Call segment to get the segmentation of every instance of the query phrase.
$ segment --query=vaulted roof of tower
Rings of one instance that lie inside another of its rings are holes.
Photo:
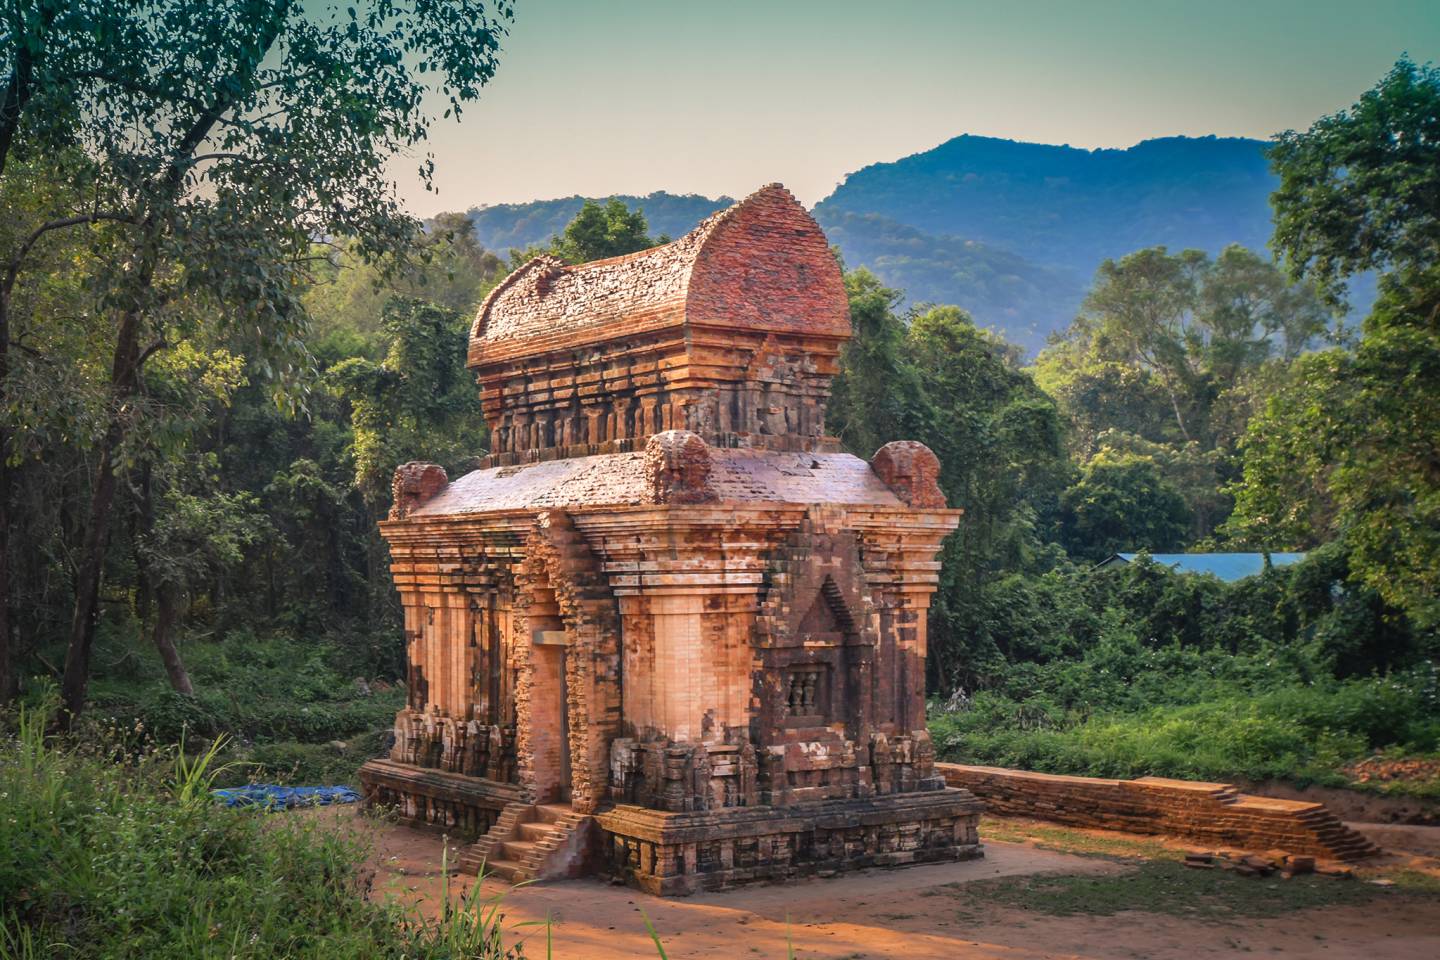
[[[731,207],[710,216],[688,234],[674,242],[624,256],[570,266],[551,256],[536,257],[509,275],[485,299],[472,326],[468,359],[472,367],[679,327],[735,328],[842,339],[850,337],[848,306],[839,268],[818,225],[783,186],[772,183]]]

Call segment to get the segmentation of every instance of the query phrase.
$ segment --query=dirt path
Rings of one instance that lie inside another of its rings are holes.
[[[1063,957],[1191,960],[1198,956],[1243,953],[1364,960],[1426,960],[1440,956],[1440,901],[1384,898],[1364,905],[1313,909],[1267,919],[1200,919],[1137,911],[1106,916],[1057,916],[995,904],[981,912],[959,908],[956,885],[996,878],[1043,874],[1115,876],[1133,868],[1112,861],[1053,852],[1025,844],[987,840],[985,860],[887,871],[873,870],[846,877],[667,900],[648,897],[630,889],[587,880],[511,888],[499,881],[485,880],[481,895],[504,894],[505,924],[533,957],[545,957],[545,932],[515,924],[550,918],[554,958],[598,960],[656,956],[641,909],[658,930],[670,958],[784,958],[789,944],[802,960],[973,960]],[[350,828],[375,832],[376,891],[393,894],[433,915],[440,901],[440,837],[403,827],[372,826],[348,810],[320,814]],[[456,876],[449,881],[452,897],[469,888],[474,878]]]
[[[1346,825],[1364,834],[1387,851],[1408,853],[1433,858],[1440,858],[1440,826],[1416,826],[1410,825],[1350,822]]]

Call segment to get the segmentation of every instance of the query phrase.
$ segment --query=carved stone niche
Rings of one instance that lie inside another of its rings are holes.
[[[758,763],[755,748],[747,741],[736,743],[672,743],[667,740],[640,742],[630,738],[621,738],[612,742],[610,753],[610,800],[670,812],[695,812],[754,806],[758,803],[757,776]]]
[[[763,669],[756,677],[759,690],[758,742],[856,740],[871,722],[871,670],[875,646],[867,622],[863,572],[853,534],[819,535],[810,533],[792,549],[784,550],[771,574],[769,591],[757,619],[757,644]]]

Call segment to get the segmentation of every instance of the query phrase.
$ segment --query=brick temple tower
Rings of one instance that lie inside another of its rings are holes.
[[[368,762],[360,773],[372,800],[394,804],[410,819],[476,837],[463,862],[517,878],[603,873],[664,895],[843,869],[978,857],[978,801],[937,776],[924,716],[926,620],[941,541],[959,522],[937,487],[938,461],[918,442],[887,443],[867,464],[824,435],[824,404],[850,324],[840,271],[817,224],[785,189],[771,184],[663,247],[576,266],[540,256],[513,272],[484,300],[471,331],[468,360],[478,379],[493,449],[481,468],[451,482],[435,464],[409,463],[396,471],[392,517],[382,524],[404,610],[410,669],[408,705],[398,714],[391,758]]]

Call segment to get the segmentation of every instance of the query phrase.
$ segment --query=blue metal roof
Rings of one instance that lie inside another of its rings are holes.
[[[1169,566],[1182,573],[1210,574],[1226,582],[1232,582],[1261,573],[1264,569],[1265,553],[1192,553],[1188,554],[1151,554],[1149,558],[1158,564]],[[1277,567],[1284,566],[1298,562],[1307,555],[1302,552],[1273,552],[1269,554],[1271,565]],[[1118,562],[1132,562],[1140,553],[1117,553],[1102,563],[1102,567]]]

